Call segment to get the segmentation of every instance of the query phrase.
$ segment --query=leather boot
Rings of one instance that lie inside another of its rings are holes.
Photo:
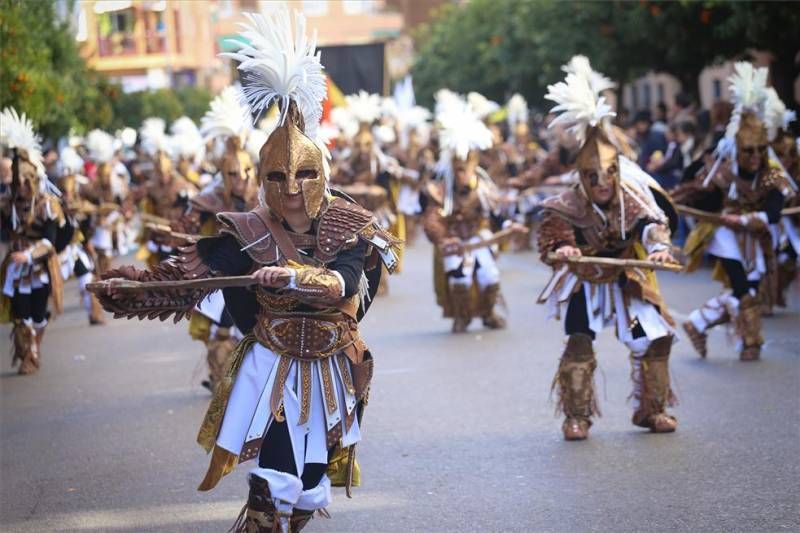
[[[13,343],[13,355],[12,364],[16,364],[19,360],[19,366],[18,373],[21,375],[29,375],[35,373],[39,368],[39,356],[36,332],[32,325],[27,324],[21,320],[16,320],[12,331]]]
[[[225,374],[227,358],[235,348],[237,343],[230,335],[228,328],[218,328],[214,337],[210,339],[206,342],[207,352],[207,362],[209,369],[209,384],[208,388],[213,392],[219,382],[221,381]]]
[[[783,308],[785,308],[787,304],[786,294],[790,286],[797,276],[797,271],[798,273],[796,262],[792,260],[788,260],[779,264],[777,273],[778,285],[778,292],[776,302],[776,306]]]
[[[740,354],[740,360],[745,361],[751,361],[758,360],[760,356],[761,347],[764,341],[762,333],[761,305],[757,297],[747,294],[740,299],[739,312],[736,323],[737,332],[740,337],[742,342],[742,346]]]
[[[89,315],[89,321],[90,325],[105,325],[105,317],[102,308],[99,303],[99,302],[94,294],[89,293],[90,310]]]
[[[588,334],[571,334],[568,339],[553,386],[558,387],[560,407],[566,417],[562,427],[565,440],[583,440],[587,438],[589,429],[592,423],[591,418],[597,411],[593,387],[593,376],[596,366],[596,361],[591,338]]]
[[[452,328],[452,333],[465,333],[472,319],[471,298],[471,286],[460,284],[452,284],[450,287],[450,301],[454,320]]]
[[[484,326],[490,329],[504,329],[506,326],[506,321],[494,311],[500,295],[500,284],[494,284],[486,287],[481,291],[479,313],[482,319]]]
[[[672,336],[667,335],[652,341],[640,362],[640,368],[638,373],[635,368],[633,374],[638,389],[633,393],[638,397],[639,407],[633,416],[632,421],[634,425],[647,428],[656,433],[664,433],[676,431],[677,423],[677,418],[666,413],[666,406],[674,404],[674,395],[670,387],[670,381],[668,361],[672,343]]]
[[[278,525],[275,519],[275,508],[267,481],[255,475],[249,475],[249,491],[248,500],[239,515],[236,521],[228,533],[274,533]]]

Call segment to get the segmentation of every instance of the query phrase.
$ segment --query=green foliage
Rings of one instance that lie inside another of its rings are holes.
[[[504,100],[514,92],[520,92],[533,104],[542,104],[547,85],[558,81],[563,75],[560,68],[573,55],[580,53],[589,57],[594,67],[623,84],[650,70],[668,72],[680,79],[689,92],[697,92],[696,78],[704,67],[717,61],[743,56],[752,48],[771,51],[774,55],[773,80],[781,77],[781,64],[792,68],[792,59],[798,50],[797,29],[800,25],[800,9],[791,3],[702,1],[659,2],[644,0],[636,2],[618,1],[492,0],[474,0],[461,7],[449,6],[442,10],[435,21],[421,28],[416,35],[419,53],[413,72],[419,100],[430,105],[434,91],[443,87],[462,92],[476,90],[493,99]],[[786,90],[778,87],[785,100]],[[782,73],[790,80],[792,73]]]
[[[111,131],[127,126],[138,127],[144,118],[155,116],[164,118],[168,123],[185,114],[197,121],[203,115],[212,96],[206,89],[190,87],[174,90],[163,90],[124,94],[118,85],[88,68],[80,53],[74,37],[68,25],[57,20],[53,0],[0,0],[0,109],[10,105],[30,116],[41,136],[55,140],[73,130],[81,135],[96,127]]]

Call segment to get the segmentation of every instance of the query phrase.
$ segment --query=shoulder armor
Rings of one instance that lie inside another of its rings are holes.
[[[444,197],[443,188],[440,183],[432,182],[428,182],[425,187],[424,192],[433,203],[440,207],[443,205],[444,201],[443,202]]]
[[[195,209],[199,211],[214,214],[220,213],[225,210],[225,206],[223,192],[220,188],[216,188],[210,191],[196,195],[190,199],[190,205]]]
[[[760,187],[765,190],[778,189],[784,196],[791,195],[793,188],[788,179],[780,168],[774,167],[770,167],[759,180],[760,182]]]
[[[317,229],[317,247],[322,256],[333,257],[341,250],[356,244],[360,234],[372,225],[374,220],[373,214],[359,205],[342,198],[334,198],[320,217]]]
[[[43,220],[49,221],[53,220],[57,222],[59,226],[63,226],[66,220],[62,207],[60,199],[54,195],[48,192],[49,193],[43,193],[37,202],[35,216]]]
[[[555,196],[548,198],[543,202],[542,206],[545,211],[556,214],[574,225],[580,227],[588,227],[593,224],[591,212],[588,208],[588,203],[585,197],[578,192],[576,188],[572,188]]]
[[[259,207],[248,212],[222,212],[217,214],[218,221],[222,224],[221,233],[234,236],[243,248],[254,261],[260,264],[268,264],[276,262],[279,257],[278,249],[264,221],[270,211],[265,207]]]

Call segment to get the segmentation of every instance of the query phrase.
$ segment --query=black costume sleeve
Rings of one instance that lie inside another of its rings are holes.
[[[772,189],[768,192],[765,204],[765,212],[766,212],[769,224],[776,224],[780,221],[781,215],[781,211],[784,205],[784,195],[777,189]]]
[[[253,262],[246,252],[241,251],[241,247],[237,240],[231,235],[223,235],[223,236],[200,239],[197,244],[198,252],[203,261],[212,271],[220,273],[227,276],[246,275],[250,272],[253,266]]]
[[[336,271],[342,276],[345,285],[344,290],[345,297],[349,298],[358,292],[361,278],[364,268],[365,258],[368,246],[366,242],[360,241],[356,246],[340,253],[330,265],[330,269]]]

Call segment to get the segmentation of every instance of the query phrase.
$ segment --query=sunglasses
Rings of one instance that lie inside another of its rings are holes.
[[[756,154],[761,154],[767,151],[767,145],[761,145],[759,146],[746,146],[740,148],[741,153],[747,156],[752,156]]]

